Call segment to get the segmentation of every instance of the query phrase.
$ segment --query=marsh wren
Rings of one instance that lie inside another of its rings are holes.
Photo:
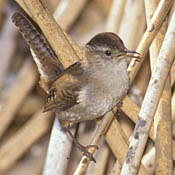
[[[137,60],[141,59],[139,53],[127,49],[121,39],[115,33],[107,32],[98,34],[91,39],[85,46],[83,50],[83,59],[64,70],[61,64],[52,50],[46,40],[24,16],[17,12],[13,15],[12,20],[19,29],[25,39],[33,50],[37,57],[35,61],[38,67],[38,69],[41,75],[47,77],[49,81],[47,101],[44,106],[44,112],[53,111],[57,113],[60,120],[76,123],[77,122],[96,119],[104,115],[116,105],[121,102],[122,99],[126,94],[129,88],[129,76],[127,70],[127,58],[134,58]],[[83,148],[80,144],[79,146],[91,160],[95,160],[87,150],[83,150]],[[68,131],[70,135],[74,140],[73,135]],[[74,142],[78,144],[76,140]]]
[[[120,102],[127,92],[129,88],[129,76],[127,70],[127,57],[139,59],[139,54],[134,51],[127,50],[121,39],[114,33],[107,32],[98,34],[89,41],[85,46],[83,53],[83,59],[80,61],[72,65],[64,71],[52,85],[48,96],[47,101],[44,107],[44,111],[53,111],[58,113],[59,119],[72,122],[76,122],[88,120],[93,120],[97,118],[102,116]]]

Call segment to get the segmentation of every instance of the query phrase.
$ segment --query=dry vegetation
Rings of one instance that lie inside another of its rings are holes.
[[[175,157],[174,125],[175,115],[175,63],[173,64],[175,56],[175,2],[171,0],[69,0],[15,0],[0,0],[0,98],[0,174],[5,175],[17,175],[21,174],[26,175],[53,175],[72,174],[77,175],[84,174],[91,175],[96,174],[100,175],[104,174],[115,175],[119,174],[124,175],[133,174],[148,175],[155,174],[159,175],[168,174],[173,174],[175,168],[173,164]],[[28,46],[12,23],[11,17],[14,12],[24,10],[39,27],[47,39],[55,53],[59,58],[65,68],[82,58],[81,47],[93,36],[98,33],[106,31],[111,31],[116,33],[121,37],[128,49],[133,49],[140,53],[143,60],[139,63],[130,62],[128,69],[132,86],[130,91],[123,101],[120,114],[114,116],[116,108],[97,121],[83,122],[78,125],[73,127],[72,132],[76,133],[77,138],[83,145],[96,144],[99,146],[99,150],[90,149],[90,153],[95,153],[96,163],[91,162],[85,157],[80,154],[72,144],[71,139],[63,132],[57,118],[54,122],[54,115],[50,113],[42,113],[45,92],[38,86],[39,76]]]

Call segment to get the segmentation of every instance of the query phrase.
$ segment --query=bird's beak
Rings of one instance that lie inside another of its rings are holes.
[[[129,49],[124,49],[123,55],[124,55],[130,58],[136,58],[136,61],[140,62],[141,57],[139,53],[135,51],[127,50]]]

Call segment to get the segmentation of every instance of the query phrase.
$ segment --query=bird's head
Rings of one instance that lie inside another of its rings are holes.
[[[140,57],[139,53],[129,50],[125,47],[123,42],[120,38],[120,37],[113,33],[109,32],[104,32],[106,33],[102,33],[98,34],[91,39],[86,45],[85,50],[86,58],[89,63],[105,61],[115,62],[115,63],[119,62],[124,59],[126,60],[126,58],[136,58],[137,61],[139,61]]]

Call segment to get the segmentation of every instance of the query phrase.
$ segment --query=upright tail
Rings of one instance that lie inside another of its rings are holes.
[[[29,20],[29,19],[19,12],[15,12],[12,17],[12,21],[18,29],[20,33],[21,33],[23,37],[27,42],[30,48],[32,49],[34,60],[37,65],[40,74],[43,79],[43,77],[49,80],[52,80],[58,77],[59,75],[63,70],[63,66],[51,48],[49,44],[43,34],[39,33],[36,28]]]

